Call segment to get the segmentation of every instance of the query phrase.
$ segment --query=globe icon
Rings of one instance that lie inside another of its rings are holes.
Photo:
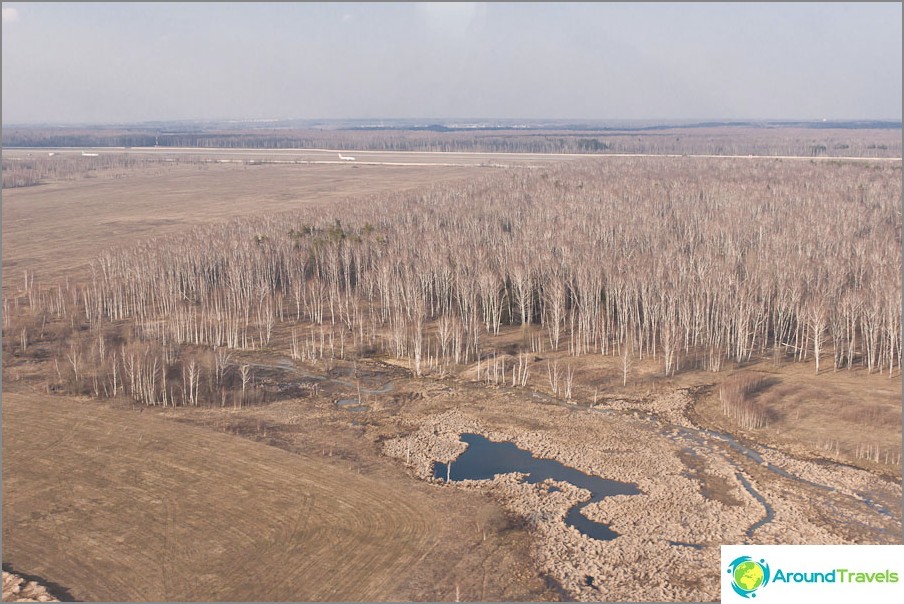
[[[764,581],[764,571],[760,564],[752,560],[749,560],[737,565],[734,570],[733,577],[735,584],[743,590],[748,592],[752,592],[762,585]]]

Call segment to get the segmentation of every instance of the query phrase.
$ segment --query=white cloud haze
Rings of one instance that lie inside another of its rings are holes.
[[[363,118],[424,117],[624,119],[901,119],[902,98],[901,3],[262,3],[30,3],[21,7],[27,18],[19,18],[16,7],[3,5],[4,29],[2,55],[3,123],[46,122],[119,122],[178,119],[261,118]]]

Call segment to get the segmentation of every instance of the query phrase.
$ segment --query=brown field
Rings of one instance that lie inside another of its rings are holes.
[[[263,214],[294,209],[303,204],[327,203],[346,198],[408,189],[429,184],[466,179],[481,169],[470,167],[319,165],[280,166],[275,165],[201,164],[149,168],[122,178],[103,178],[3,190],[2,217],[3,290],[20,280],[26,270],[36,273],[36,280],[49,282],[85,270],[87,262],[101,250],[140,239],[181,231],[196,225],[223,221],[240,216]]]
[[[720,543],[898,543],[901,539],[901,368],[891,378],[862,369],[815,372],[813,362],[775,364],[765,357],[714,372],[683,369],[666,378],[660,358],[633,360],[626,377],[618,356],[538,351],[525,387],[477,384],[474,362],[415,378],[410,362],[382,354],[359,360],[289,358],[291,325],[279,323],[268,346],[234,352],[233,363],[252,366],[257,385],[270,394],[318,379],[319,391],[271,396],[246,407],[143,407],[123,396],[105,400],[47,394],[58,349],[37,339],[31,346],[47,355],[25,355],[4,339],[3,392],[3,561],[21,574],[39,576],[79,600],[652,600],[707,601],[718,598],[718,560]],[[42,283],[89,274],[86,263],[101,250],[203,224],[374,194],[477,178],[489,167],[207,164],[191,165],[3,191],[3,293],[19,292],[25,270]],[[612,497],[586,508],[587,515],[621,534],[608,543],[589,539],[561,522],[566,510],[583,496],[573,486],[527,485],[507,476],[449,488],[433,480],[431,465],[460,453],[458,435],[468,431],[507,441],[589,473],[638,485],[641,495]],[[768,411],[767,426],[747,431],[720,411],[719,385],[742,374],[763,377],[763,386],[751,396]],[[558,360],[574,369],[573,400],[552,395],[545,365]],[[484,338],[484,346],[514,350],[526,331],[511,326]],[[357,397],[358,375],[364,381],[363,412],[341,409],[336,400]],[[647,572],[653,559],[683,578],[677,583]],[[763,456],[760,463],[727,444],[728,435]]]
[[[293,453],[226,434],[127,409],[110,409],[87,401],[5,392],[3,404],[3,560],[65,586],[77,600],[296,600],[365,600],[452,599],[457,585],[462,593],[493,599],[549,598],[541,578],[507,552],[525,538],[483,497],[459,493],[442,495],[385,463],[362,473],[359,464],[336,455],[327,457]],[[460,531],[481,521],[489,536],[486,541],[475,529]]]

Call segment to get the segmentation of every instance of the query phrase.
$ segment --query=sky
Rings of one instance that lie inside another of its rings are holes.
[[[2,8],[2,124],[47,123],[125,123],[165,120],[384,118],[647,119],[902,119],[902,3],[379,3],[3,3]]]

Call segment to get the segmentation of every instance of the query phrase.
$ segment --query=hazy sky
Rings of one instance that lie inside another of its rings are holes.
[[[902,119],[902,3],[639,4],[635,3],[516,4],[196,3],[2,3],[2,119],[5,124],[29,122],[124,122],[173,119],[276,118],[476,117],[620,119],[732,119]]]

